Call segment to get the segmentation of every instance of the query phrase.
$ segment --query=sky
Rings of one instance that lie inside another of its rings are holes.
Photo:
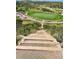
[[[50,2],[55,1],[63,1],[61,0],[30,0],[33,1],[52,1]]]
[[[63,0],[30,0],[33,1],[44,1],[55,2],[53,1],[58,2],[63,2]],[[20,1],[22,0],[18,0],[16,1]]]

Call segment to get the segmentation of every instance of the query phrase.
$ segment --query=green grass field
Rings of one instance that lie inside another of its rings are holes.
[[[63,17],[62,15],[56,14],[43,13],[33,13],[29,15],[37,19],[42,20],[42,19],[47,20],[55,20],[62,21]]]

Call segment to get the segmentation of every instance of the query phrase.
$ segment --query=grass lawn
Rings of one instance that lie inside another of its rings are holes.
[[[22,22],[23,26],[25,24],[31,24],[33,22],[29,21],[26,21],[26,20]]]
[[[62,15],[56,14],[52,14],[40,12],[41,13],[33,13],[29,15],[37,19],[42,20],[42,19],[49,20],[55,20],[62,21],[63,17]]]

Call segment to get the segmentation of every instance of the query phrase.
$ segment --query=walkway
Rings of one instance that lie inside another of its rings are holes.
[[[62,50],[60,44],[56,40],[55,38],[52,37],[50,34],[48,34],[45,30],[38,30],[37,32],[33,33],[23,38],[22,40],[16,48],[16,55],[17,55],[17,59],[40,59],[40,57],[42,57],[42,59],[46,58],[45,59],[62,59]],[[44,56],[42,57],[42,56]],[[43,58],[43,57],[45,57]]]

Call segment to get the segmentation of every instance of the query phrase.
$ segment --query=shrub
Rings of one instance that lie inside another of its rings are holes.
[[[58,42],[62,43],[63,41],[63,33],[57,33],[59,32],[53,34],[53,35],[57,40]]]
[[[17,46],[19,42],[22,38],[23,37],[17,36],[16,37],[16,44]]]

